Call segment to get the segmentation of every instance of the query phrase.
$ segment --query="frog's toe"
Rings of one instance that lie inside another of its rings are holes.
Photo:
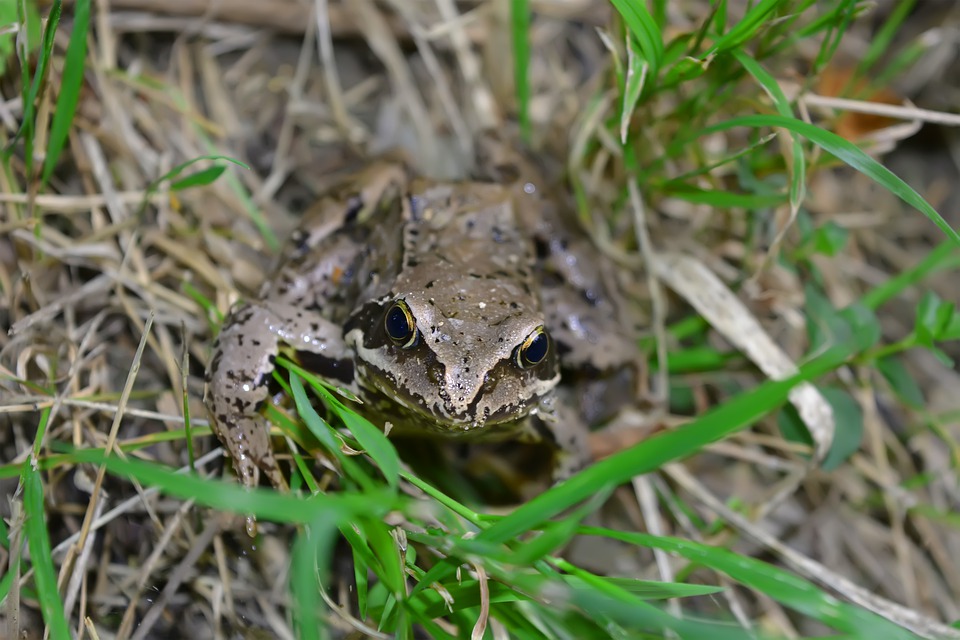
[[[260,457],[256,462],[256,467],[263,472],[272,486],[277,489],[285,490],[288,487],[286,481],[280,470],[271,448],[269,448],[266,454]]]
[[[261,472],[266,476],[273,487],[285,490],[286,484],[275,458],[270,441],[269,425],[258,415],[239,418],[230,432],[229,440],[225,442],[232,458],[235,471],[242,484],[247,487],[258,487]]]
[[[287,484],[271,451],[271,453],[253,461],[252,456],[247,456],[246,459],[234,458],[234,470],[243,485],[249,488],[258,486],[261,472],[265,475],[272,486],[278,489],[286,489]]]
[[[577,473],[589,465],[592,461],[589,440],[589,429],[576,412],[566,402],[560,402],[555,407],[551,421],[541,421],[539,432],[542,438],[553,446],[555,451],[552,470],[552,478],[554,482],[559,482]]]
[[[565,480],[579,472],[589,465],[590,460],[580,452],[573,452],[559,449],[556,453],[552,470],[552,480],[556,483]]]

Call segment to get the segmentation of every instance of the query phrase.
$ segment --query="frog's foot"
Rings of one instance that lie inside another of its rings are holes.
[[[557,483],[568,478],[586,467],[592,462],[588,427],[577,411],[561,400],[553,407],[551,412],[536,416],[533,421],[535,439],[549,443],[554,450],[554,457],[551,472],[552,482]]]
[[[590,457],[584,455],[582,450],[572,451],[562,449],[558,449],[555,454],[554,462],[551,472],[551,477],[554,483],[558,483],[569,478],[587,467],[591,461]],[[589,447],[589,443],[584,439],[583,447]]]

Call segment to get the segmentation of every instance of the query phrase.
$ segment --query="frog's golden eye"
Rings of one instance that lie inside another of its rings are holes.
[[[524,368],[529,368],[535,366],[543,361],[546,357],[549,350],[550,338],[542,326],[534,330],[520,345],[517,349],[516,356],[516,362],[519,367]]]
[[[384,318],[384,325],[386,333],[393,343],[405,349],[412,347],[417,343],[418,333],[415,320],[408,306],[402,300],[398,300],[389,307]]]

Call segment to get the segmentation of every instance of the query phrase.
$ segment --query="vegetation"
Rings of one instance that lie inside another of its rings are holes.
[[[303,49],[261,40],[231,3],[203,19],[154,15],[137,23],[132,0],[97,9],[87,0],[42,7],[22,0],[0,3],[4,87],[0,228],[0,317],[11,331],[0,339],[0,476],[12,497],[0,523],[0,608],[5,630],[49,628],[51,637],[206,637],[256,626],[301,637],[543,637],[954,637],[960,581],[950,553],[958,550],[956,405],[932,397],[951,387],[960,322],[946,277],[960,265],[960,236],[921,194],[884,165],[885,155],[927,120],[956,125],[949,115],[881,104],[890,86],[916,68],[929,46],[905,26],[918,19],[916,2],[901,0],[888,12],[851,0],[594,1],[579,9],[513,0],[457,21],[448,2],[333,5],[317,36],[302,15]],[[277,378],[295,408],[267,410],[290,452],[291,491],[245,490],[225,476],[199,401],[209,342],[236,292],[251,292],[263,271],[255,253],[276,253],[278,222],[359,148],[376,149],[385,123],[399,117],[392,139],[430,157],[419,122],[465,146],[467,122],[492,123],[509,111],[531,147],[565,155],[565,174],[587,230],[637,279],[637,299],[652,310],[645,339],[660,430],[506,512],[482,502],[453,465],[428,477],[403,463],[390,438],[342,403],[336,391],[288,360]],[[851,113],[828,100],[842,96],[891,120],[853,136]],[[257,540],[246,539],[242,521],[250,513],[260,521]],[[333,73],[330,54],[366,67]]]

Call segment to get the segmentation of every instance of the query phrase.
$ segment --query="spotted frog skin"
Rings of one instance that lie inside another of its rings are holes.
[[[635,341],[621,320],[622,308],[609,282],[609,268],[578,227],[562,218],[558,206],[530,182],[440,182],[414,177],[404,163],[376,162],[321,198],[292,237],[276,272],[266,281],[256,299],[236,305],[225,320],[208,367],[205,399],[214,431],[231,456],[242,484],[256,486],[262,471],[276,488],[286,486],[273,454],[267,424],[260,411],[269,396],[268,385],[280,347],[299,353],[304,363],[331,384],[347,389],[363,402],[355,408],[376,424],[391,423],[395,431],[480,440],[546,440],[556,451],[554,478],[564,478],[589,462],[588,426],[605,420],[633,398],[635,382]]]

